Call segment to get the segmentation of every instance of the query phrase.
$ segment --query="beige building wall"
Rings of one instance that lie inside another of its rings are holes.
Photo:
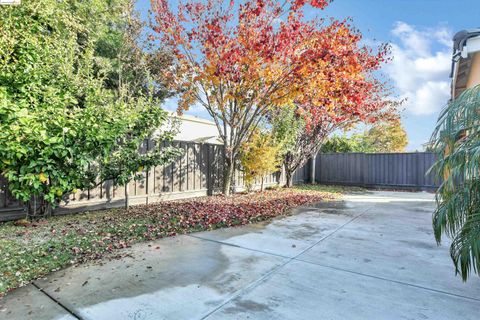
[[[181,121],[179,121],[179,131],[175,138],[176,140],[197,142],[198,143],[207,143],[220,144],[221,142],[219,135],[218,129],[214,122],[204,119],[188,115],[184,115],[177,118]]]
[[[169,112],[169,118],[170,120],[161,130],[171,130],[173,127],[176,131],[176,133],[173,140],[194,142],[199,143],[222,144],[222,141],[217,126],[213,121],[190,115],[182,115],[180,116],[173,112]]]
[[[480,52],[476,52],[473,56],[472,59],[471,66],[466,86],[468,88],[470,88],[476,85],[480,84]]]

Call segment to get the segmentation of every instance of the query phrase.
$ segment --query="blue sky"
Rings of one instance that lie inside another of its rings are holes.
[[[480,2],[472,0],[335,0],[321,15],[339,18],[352,18],[354,26],[362,32],[366,43],[387,42],[392,44],[393,61],[381,71],[390,81],[399,96],[407,99],[402,114],[402,121],[409,138],[408,151],[421,150],[421,145],[427,142],[434,127],[439,112],[448,99],[450,82],[449,76],[451,51],[451,39],[454,33],[463,29],[480,27]],[[136,7],[145,14],[150,5],[150,0],[139,0]],[[207,114],[200,108],[193,108],[190,113],[201,117],[208,118]],[[165,108],[175,110],[175,100],[166,101]],[[306,18],[313,14],[307,11]]]

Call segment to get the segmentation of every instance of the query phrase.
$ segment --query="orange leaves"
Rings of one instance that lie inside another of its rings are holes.
[[[359,46],[361,36],[345,22],[333,21],[332,24],[320,31],[315,33],[303,48],[302,57],[305,65],[298,71],[311,77],[304,88],[302,95],[296,100],[302,110],[302,114],[308,129],[316,132],[322,131],[320,127],[326,124],[345,123],[374,119],[381,112],[385,111],[388,103],[384,98],[385,90],[384,85],[375,80],[372,73],[379,68],[388,52],[382,45],[375,54],[369,49]],[[317,55],[318,50],[313,49],[321,47],[324,53]]]
[[[179,10],[171,10],[168,0],[153,0],[157,24],[154,29],[160,34],[165,46],[174,52],[179,66],[173,74],[174,89],[180,89],[181,101],[180,109],[185,110],[198,100],[209,109],[210,114],[217,115],[235,128],[247,131],[251,130],[242,126],[257,122],[258,118],[265,116],[271,109],[296,104],[300,109],[309,129],[328,122],[337,123],[348,120],[376,119],[380,110],[385,110],[384,85],[375,80],[373,74],[388,57],[388,47],[382,46],[375,52],[360,45],[361,34],[351,26],[349,21],[331,19],[328,24],[320,20],[306,20],[302,11],[307,5],[321,10],[329,4],[330,0],[288,0],[283,7],[282,2],[271,0],[244,0],[237,6],[234,1],[212,0],[199,1],[191,0],[180,1]],[[257,119],[243,123],[238,122],[249,112]]]

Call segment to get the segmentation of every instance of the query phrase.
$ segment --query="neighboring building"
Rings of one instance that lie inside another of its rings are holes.
[[[480,28],[475,29],[459,31],[453,38],[454,45],[453,50],[451,77],[452,79],[451,90],[451,96],[453,99],[457,97],[466,89],[474,86],[480,83]]]
[[[185,115],[179,116],[175,113],[171,113],[171,117],[179,120],[179,131],[175,137],[175,140],[184,141],[190,141],[200,143],[222,144],[216,124],[212,121],[189,115]]]

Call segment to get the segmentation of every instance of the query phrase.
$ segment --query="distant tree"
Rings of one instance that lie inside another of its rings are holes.
[[[356,133],[349,136],[345,135],[345,134],[341,136],[335,135],[327,139],[325,143],[322,145],[321,152],[326,153],[353,152],[404,152],[407,144],[408,144],[407,135],[401,125],[400,120],[396,119],[386,122],[378,122],[369,129],[362,133]]]
[[[150,70],[143,61],[145,57],[128,39],[132,19],[131,4],[128,0],[103,1],[99,0],[73,1],[39,0],[24,2],[20,5],[1,8],[0,13],[0,171],[7,179],[10,190],[15,197],[28,203],[29,214],[46,214],[63,199],[76,190],[94,187],[104,179],[111,178],[117,183],[122,183],[134,177],[139,168],[167,161],[177,152],[172,149],[154,149],[150,154],[137,155],[140,144],[166,121],[166,113],[158,107],[162,93],[161,83],[150,78]],[[166,131],[160,131],[157,136],[158,140],[169,139],[172,133]],[[144,80],[132,67],[143,69]],[[127,61],[137,61],[127,65]]]
[[[325,153],[338,153],[361,152],[367,152],[368,146],[365,145],[364,136],[363,134],[353,134],[350,136],[344,135],[339,136],[335,135],[327,139],[325,143],[322,146],[320,152]]]
[[[403,128],[399,119],[394,119],[396,120],[385,122],[379,122],[366,132],[364,136],[364,143],[367,152],[404,152],[408,142],[407,133]]]
[[[271,133],[267,133],[256,130],[249,140],[242,146],[240,161],[244,172],[244,177],[247,188],[250,192],[256,179],[261,178],[261,191],[264,191],[264,181],[266,176],[278,170],[281,163],[281,159],[279,155],[280,145],[275,142]]]
[[[429,144],[438,155],[438,160],[431,169],[442,182],[437,192],[437,207],[433,215],[433,227],[436,240],[440,244],[443,233],[452,238],[450,253],[457,273],[466,281],[472,272],[480,276],[480,137],[480,85],[466,90],[458,97],[449,103],[439,116],[436,127]]]

